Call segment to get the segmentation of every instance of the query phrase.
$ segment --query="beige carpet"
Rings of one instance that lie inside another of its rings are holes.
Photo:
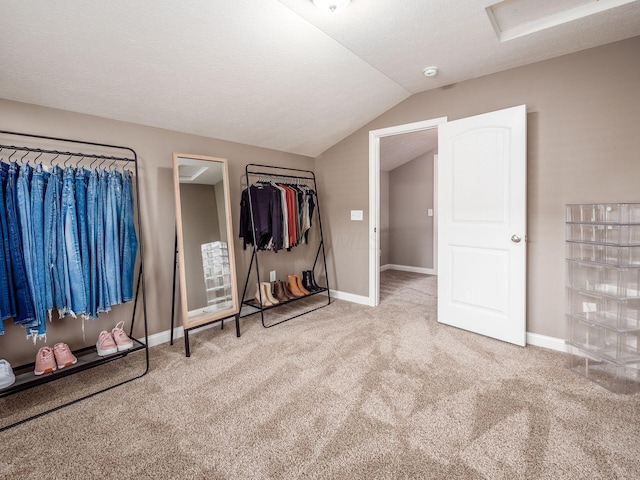
[[[617,396],[566,369],[562,354],[535,347],[521,348],[438,324],[435,318],[435,277],[389,271],[382,274],[381,306],[375,309],[338,301],[325,308],[270,329],[261,328],[258,316],[242,320],[243,337],[237,339],[233,328],[213,329],[192,333],[192,358],[184,358],[182,342],[151,349],[151,372],[142,379],[0,433],[0,478],[273,479],[323,478],[340,479],[533,479],[542,478],[591,479],[638,478],[640,474],[640,395]],[[4,421],[107,380],[138,363],[132,354],[127,360],[92,370],[85,378],[75,376],[0,401],[0,414]]]

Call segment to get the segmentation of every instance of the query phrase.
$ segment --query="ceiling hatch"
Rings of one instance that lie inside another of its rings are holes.
[[[485,8],[487,13],[493,25],[500,42],[511,40],[544,30],[553,27],[565,24],[591,15],[598,14],[617,7],[637,1],[638,0],[555,0],[551,2],[541,2],[537,0],[505,0]]]

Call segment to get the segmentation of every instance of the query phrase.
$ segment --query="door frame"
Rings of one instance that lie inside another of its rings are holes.
[[[440,125],[447,122],[447,116],[438,118],[390,127],[369,131],[369,288],[368,305],[376,307],[379,303],[380,249],[380,139],[384,137],[414,132],[436,128]],[[437,231],[437,206],[434,202],[434,236]],[[434,239],[434,271],[436,268],[436,243]],[[437,177],[434,177],[434,191],[437,192]]]

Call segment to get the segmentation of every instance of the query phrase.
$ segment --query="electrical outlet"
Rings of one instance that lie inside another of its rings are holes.
[[[276,271],[270,271],[270,281],[272,282],[276,281]]]

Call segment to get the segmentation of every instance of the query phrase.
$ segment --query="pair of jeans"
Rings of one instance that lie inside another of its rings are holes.
[[[105,218],[105,245],[104,249],[105,253],[105,264],[106,280],[109,297],[109,305],[122,304],[120,239],[119,230],[121,213],[120,208],[122,196],[122,174],[118,171],[112,171],[108,173]]]
[[[122,278],[122,298],[125,303],[133,299],[133,276],[138,245],[134,224],[133,211],[133,185],[131,173],[125,169],[123,177],[120,225],[120,243]]]
[[[10,248],[16,312],[14,323],[28,327],[34,326],[36,321],[35,312],[28,283],[23,251],[21,230],[18,209],[17,183],[18,179],[18,165],[13,161],[9,167],[7,180],[6,197],[7,221],[9,236],[9,244]]]
[[[14,297],[14,290],[11,265],[11,253],[9,241],[9,233],[7,221],[7,213],[5,199],[9,165],[5,163],[0,163],[0,238],[1,242],[0,247],[0,335],[4,334],[3,320],[17,316]]]
[[[86,313],[90,316],[90,265],[89,242],[88,229],[87,206],[87,194],[88,172],[83,168],[78,168],[75,175],[76,199],[80,255],[82,267],[82,277],[85,293]]]
[[[30,198],[31,233],[31,244],[33,251],[32,253],[31,266],[32,271],[30,276],[32,284],[31,288],[36,315],[39,324],[37,330],[31,332],[37,339],[44,338],[46,330],[46,292],[45,281],[46,269],[44,257],[42,253],[44,250],[44,212],[45,194],[49,173],[44,171],[42,164],[37,164],[33,171],[31,183]]]
[[[89,254],[89,296],[88,313],[90,318],[97,318],[98,294],[99,289],[98,274],[97,230],[98,214],[98,203],[99,175],[96,170],[91,170],[89,175],[86,198],[88,244]]]
[[[53,308],[57,308],[59,317],[63,317],[66,313],[66,297],[64,285],[65,256],[63,240],[64,237],[61,208],[62,178],[62,171],[60,167],[54,166],[51,172],[46,188],[44,210],[44,252],[46,271],[45,279],[46,307],[50,316]]]
[[[66,300],[66,306],[72,316],[83,315],[87,314],[86,292],[84,286],[84,281],[77,221],[77,210],[75,194],[76,189],[75,182],[75,173],[73,167],[67,167],[63,176],[63,183],[61,212],[63,224],[65,253],[67,262],[64,271],[64,280]]]
[[[105,226],[107,206],[108,173],[105,169],[97,173],[97,189],[95,201],[95,222],[96,260],[96,269],[97,280],[96,285],[97,313],[110,311],[111,307],[109,302],[110,296],[106,279],[105,254]]]

